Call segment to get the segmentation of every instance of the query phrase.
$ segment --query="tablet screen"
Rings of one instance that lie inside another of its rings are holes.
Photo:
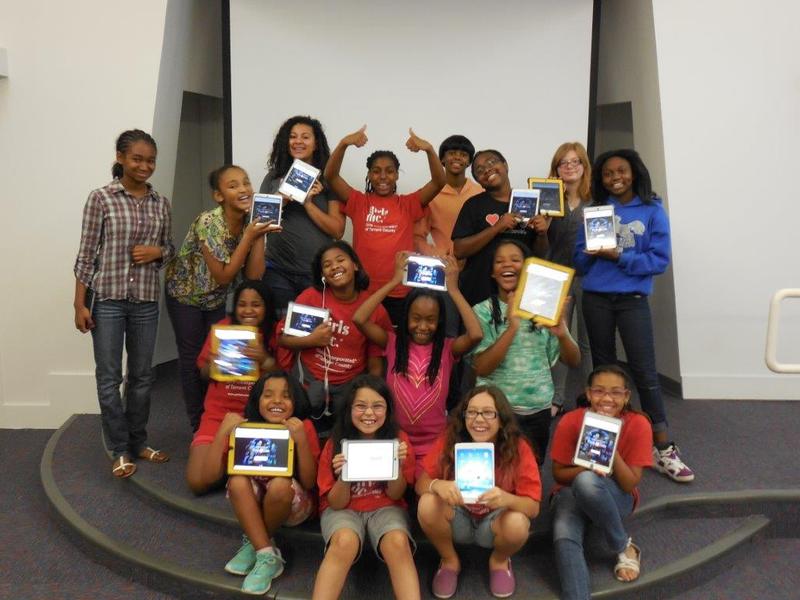
[[[540,190],[534,190],[516,189],[512,191],[512,196],[509,208],[509,212],[519,214],[525,220],[529,220],[533,218],[538,214],[540,198]]]
[[[343,481],[371,481],[392,480],[397,477],[396,462],[396,440],[349,441],[343,442],[343,451],[345,455],[346,465],[343,475]]]
[[[621,420],[600,415],[588,411],[585,413],[574,459],[575,463],[584,466],[590,466],[608,472],[611,468],[619,432],[621,428]]]
[[[563,287],[568,277],[568,273],[537,264],[527,266],[528,274],[519,307],[527,312],[550,319],[555,319],[559,310]]]
[[[293,166],[290,170],[285,179],[285,183],[302,191],[307,193],[313,185],[315,178],[314,176],[301,170],[297,166]]]
[[[307,336],[328,318],[329,312],[325,309],[307,306],[290,302],[287,309],[285,333],[296,336]]]
[[[245,472],[252,474],[261,472],[272,475],[288,472],[289,468],[289,429],[246,427],[236,427],[235,432],[234,455],[233,466],[229,473]]]
[[[272,221],[279,225],[280,219],[282,199],[280,196],[256,194],[253,199],[252,221]]]
[[[539,211],[557,213],[561,212],[561,196],[560,187],[558,183],[537,182],[533,184],[534,188],[540,191],[539,202]]]
[[[494,486],[494,451],[493,447],[482,444],[475,446],[471,444],[457,444],[455,451],[456,473],[456,483],[464,499],[468,501],[475,501],[480,495]]]
[[[441,290],[446,290],[445,273],[444,264],[438,259],[427,257],[420,257],[410,256],[407,262],[407,269],[404,284],[414,287],[426,287]]]

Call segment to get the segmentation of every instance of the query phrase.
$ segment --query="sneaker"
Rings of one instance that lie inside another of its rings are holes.
[[[508,569],[490,570],[490,590],[493,596],[497,598],[505,598],[511,596],[515,590],[515,577],[511,565],[510,559],[508,559]]]
[[[661,450],[653,446],[654,469],[664,474],[676,482],[690,482],[694,480],[696,474],[681,460],[679,449],[676,444],[672,443],[665,449]]]
[[[225,571],[237,575],[247,575],[252,569],[256,561],[256,551],[246,535],[242,535],[242,545],[235,555],[224,567]]]
[[[261,595],[266,593],[270,588],[273,579],[281,575],[284,569],[284,560],[279,556],[271,552],[256,553],[255,565],[250,572],[245,578],[242,585],[242,591],[248,594]]]

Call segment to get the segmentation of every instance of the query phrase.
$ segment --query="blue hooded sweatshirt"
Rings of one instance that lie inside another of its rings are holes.
[[[585,253],[585,228],[579,227],[577,232],[574,259],[574,264],[578,273],[583,275],[583,289],[590,292],[611,293],[633,293],[651,295],[653,276],[664,272],[669,264],[671,251],[669,224],[667,216],[660,199],[656,198],[649,204],[643,203],[637,195],[625,205],[612,196],[608,196],[608,204],[614,205],[618,247],[622,250],[618,261],[603,259]]]

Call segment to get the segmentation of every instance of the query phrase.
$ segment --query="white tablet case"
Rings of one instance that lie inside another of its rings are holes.
[[[390,440],[342,440],[342,451],[346,460],[342,472],[342,480],[348,482],[371,481],[390,481],[395,480],[399,477],[398,444],[397,438]]]
[[[287,311],[284,323],[284,334],[300,337],[308,336],[320,323],[329,319],[330,314],[328,309],[299,304],[294,302],[288,302]],[[309,327],[312,323],[316,323],[309,329],[303,329],[292,325],[293,321],[299,317],[301,318],[308,317],[309,321]]]
[[[613,466],[613,459],[622,425],[622,420],[604,415],[587,410],[584,416],[573,461],[576,465],[600,471],[607,474],[611,473]]]
[[[303,204],[309,191],[319,176],[320,170],[296,158],[279,187],[279,193],[283,194]]]

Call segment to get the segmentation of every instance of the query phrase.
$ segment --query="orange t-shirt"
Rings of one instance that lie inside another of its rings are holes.
[[[447,183],[439,193],[425,208],[425,216],[414,224],[414,245],[417,252],[426,255],[443,254],[453,250],[453,243],[451,237],[456,220],[461,209],[467,199],[484,191],[481,186],[468,178],[460,192]],[[433,246],[428,242],[427,238],[429,231],[433,240]]]

